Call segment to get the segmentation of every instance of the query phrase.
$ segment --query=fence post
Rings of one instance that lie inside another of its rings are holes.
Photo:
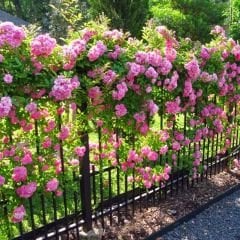
[[[85,131],[81,133],[81,141],[82,143],[86,148],[85,154],[80,162],[80,170],[81,178],[80,183],[81,201],[83,217],[85,223],[84,224],[84,230],[88,231],[92,229],[92,218],[91,197],[91,182],[90,167],[89,146],[89,136],[87,131]],[[86,113],[87,105],[86,103],[81,106],[81,112]],[[88,124],[86,121],[86,125],[85,128]]]
[[[92,218],[91,199],[91,188],[90,169],[89,150],[89,140],[88,133],[84,133],[82,137],[81,138],[82,142],[86,148],[86,151],[84,156],[82,160],[81,161],[80,168],[81,178],[80,182],[81,194],[81,200],[83,216],[85,223],[84,228],[88,231],[92,229]]]

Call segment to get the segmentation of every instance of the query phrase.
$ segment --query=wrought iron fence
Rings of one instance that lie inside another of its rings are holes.
[[[102,144],[102,129],[97,127],[94,137],[96,139],[99,152],[99,164],[92,164],[91,159],[89,134],[85,132],[80,134],[81,140],[84,144],[86,148],[86,152],[77,171],[72,172],[71,176],[67,175],[63,165],[66,160],[64,154],[64,143],[60,140],[60,157],[62,168],[62,187],[63,193],[61,197],[56,197],[54,193],[50,196],[40,192],[35,193],[34,196],[26,200],[28,216],[28,219],[18,224],[13,225],[9,222],[8,201],[4,195],[2,195],[0,212],[5,216],[5,228],[3,229],[8,239],[58,239],[60,235],[65,235],[68,240],[72,234],[76,239],[80,239],[79,228],[83,226],[86,230],[90,230],[94,224],[99,224],[104,228],[106,224],[121,223],[125,217],[134,216],[136,209],[141,209],[150,203],[157,204],[169,194],[177,193],[225,169],[229,161],[236,157],[240,157],[240,149],[239,126],[237,118],[237,106],[235,106],[235,116],[230,122],[236,125],[231,136],[231,145],[228,151],[224,153],[219,152],[223,143],[224,133],[214,135],[212,138],[204,138],[198,143],[202,151],[202,170],[194,179],[188,166],[185,165],[190,157],[196,143],[192,143],[178,151],[177,164],[168,181],[165,181],[148,189],[145,188],[135,182],[129,182],[129,175],[122,171],[119,165],[115,166],[104,164],[101,160],[101,154],[104,150]],[[40,155],[41,147],[39,140],[40,131],[37,120],[34,128],[36,152]],[[165,156],[159,156],[159,158],[154,164],[170,163],[170,158],[167,153]],[[186,124],[186,116],[183,116],[183,132],[190,129]],[[122,133],[119,129],[115,129],[115,135],[117,140]],[[163,128],[163,116],[160,116],[159,128]],[[58,128],[61,129],[62,120],[58,115]],[[121,159],[117,151],[116,158],[119,163]],[[134,178],[136,170],[132,169],[131,176]],[[129,143],[134,147],[134,136]]]

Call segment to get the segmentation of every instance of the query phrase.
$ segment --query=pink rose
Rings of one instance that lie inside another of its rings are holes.
[[[32,102],[28,104],[27,104],[25,108],[26,111],[30,113],[33,113],[37,111],[37,104],[33,102]]]
[[[179,142],[175,141],[174,141],[172,145],[172,149],[175,151],[179,151],[181,148],[181,146]]]
[[[21,160],[21,162],[23,165],[27,165],[32,163],[33,162],[31,153],[26,153]]]
[[[143,123],[140,128],[139,130],[141,134],[146,135],[149,130],[149,127],[147,123]]]
[[[167,153],[168,151],[168,147],[169,146],[165,145],[161,147],[159,151],[160,154],[163,155]]]
[[[0,118],[8,116],[8,114],[9,114],[12,107],[12,101],[10,97],[6,96],[7,97],[2,97],[0,100]]]
[[[158,158],[158,154],[154,151],[150,151],[147,156],[147,158],[151,161],[156,161]]]
[[[178,100],[180,99],[175,99],[175,101],[169,101],[165,103],[166,109],[166,113],[171,114],[176,114],[181,112],[181,107],[179,106],[180,102]]]
[[[168,173],[163,173],[163,179],[167,181],[168,179],[169,181],[169,177],[170,178]]]
[[[53,179],[47,182],[46,187],[46,191],[51,192],[55,192],[57,189],[59,185],[59,181],[55,178],[53,178]]]
[[[58,136],[59,139],[63,141],[67,139],[68,138],[70,134],[70,130],[69,127],[65,126],[62,126],[61,130]]]
[[[164,169],[164,173],[169,174],[170,174],[172,169],[171,168],[170,166],[166,164],[166,165]]]
[[[200,74],[201,71],[199,67],[198,61],[195,59],[192,60],[184,65],[184,67],[187,71],[189,76],[192,80],[196,80]]]
[[[42,143],[42,146],[44,149],[49,148],[51,147],[52,143],[51,139],[48,137],[46,137]]]
[[[149,180],[144,180],[143,184],[144,184],[145,187],[149,189],[150,188],[152,187],[152,182]]]
[[[32,40],[31,45],[31,51],[32,55],[37,56],[41,56],[46,57],[50,55],[53,51],[57,44],[56,39],[52,38],[47,34],[41,34],[43,35],[39,35],[34,39]]]
[[[83,157],[84,156],[86,151],[86,147],[84,146],[80,147],[76,147],[74,150],[75,154],[80,157]]]
[[[0,28],[1,36],[0,47],[1,47],[6,44],[13,48],[15,48],[19,47],[24,39],[25,39],[26,35],[23,28],[15,26],[12,22],[6,22],[8,21],[0,23]]]
[[[37,185],[36,182],[30,182],[29,184],[23,185],[20,187],[16,189],[16,191],[17,195],[21,198],[28,198],[32,197],[32,196],[36,190],[37,189]]]
[[[124,104],[117,104],[115,107],[115,113],[118,118],[120,118],[126,115],[127,113],[127,109]]]
[[[13,80],[13,76],[10,74],[5,74],[3,78],[4,82],[8,84],[11,84]]]
[[[26,211],[23,205],[20,205],[20,206],[14,209],[13,214],[11,220],[13,223],[17,223],[22,222],[23,219],[26,214]]]
[[[149,67],[145,73],[145,76],[150,79],[157,79],[158,78],[158,74],[153,67]]]
[[[12,179],[16,182],[18,182],[25,181],[27,177],[27,171],[26,167],[22,166],[18,166],[20,167],[15,167],[13,170]]]
[[[107,50],[107,48],[102,41],[98,41],[95,46],[94,46],[89,50],[88,55],[87,55],[90,62],[96,61],[96,60],[104,54]]]

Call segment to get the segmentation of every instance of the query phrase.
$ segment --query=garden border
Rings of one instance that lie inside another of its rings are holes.
[[[219,194],[218,196],[212,199],[205,204],[199,207],[195,210],[188,214],[183,217],[182,217],[173,223],[156,232],[152,234],[144,240],[154,240],[164,235],[173,230],[184,223],[188,222],[202,212],[207,209],[214,204],[218,202],[224,198],[237,191],[240,190],[240,184],[238,184],[224,192],[224,193]]]

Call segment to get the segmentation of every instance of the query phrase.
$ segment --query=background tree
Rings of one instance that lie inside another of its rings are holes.
[[[49,18],[49,31],[51,35],[58,39],[66,37],[68,30],[69,25],[72,29],[76,31],[83,23],[86,19],[85,9],[84,6],[81,1],[77,0],[50,0],[50,5],[49,5],[51,8]]]
[[[86,2],[79,0],[43,0],[39,1],[33,0],[0,0],[0,9],[10,13],[11,14],[21,18],[30,23],[40,26],[43,32],[49,32],[53,36],[57,38],[65,38],[69,24],[73,28],[77,28],[77,26],[81,25],[83,21],[87,18]]]
[[[211,27],[215,25],[222,25],[224,21],[223,11],[226,7],[225,1],[201,0],[150,0],[150,10],[153,17],[159,24],[165,25],[169,28],[174,30],[177,36],[182,37],[189,37],[193,40],[198,40],[202,42],[206,42],[210,40],[210,35],[209,35]]]
[[[124,31],[128,31],[134,36],[140,37],[141,33],[141,30],[145,23],[146,22],[149,10],[149,0],[88,0],[89,5],[90,9],[90,13],[93,17],[97,17],[99,14],[104,13],[110,20],[111,18],[111,23],[112,27],[123,29]]]
[[[47,31],[48,30],[49,20],[48,22],[49,14],[49,6],[50,0],[43,0],[39,1],[33,0],[1,0],[0,3],[0,9],[5,11],[11,14],[21,18],[27,22],[37,24],[42,27],[43,30]]]
[[[125,31],[130,31],[133,36],[140,37],[142,28],[148,18],[153,17],[159,24],[164,25],[175,31],[177,36],[182,37],[189,37],[193,40],[198,40],[205,43],[211,39],[209,33],[212,26],[217,24],[220,25],[226,24],[229,28],[230,35],[239,40],[240,32],[238,26],[238,20],[240,16],[240,0],[43,0],[39,1],[33,0],[0,0],[0,9],[4,10],[25,20],[31,23],[37,24],[42,27],[43,31],[48,32],[57,38],[65,36],[68,26],[73,24],[68,22],[73,20],[75,26],[82,24],[85,19],[95,18],[102,13],[111,20],[112,27],[121,28]],[[56,6],[50,9],[49,4]],[[223,14],[225,11],[225,17]],[[82,18],[79,17],[81,14]]]
[[[227,8],[225,13],[226,19],[226,24],[228,27],[228,29],[229,35],[235,39],[239,40],[240,38],[240,31],[239,27],[240,19],[240,0],[230,0],[228,8]]]

